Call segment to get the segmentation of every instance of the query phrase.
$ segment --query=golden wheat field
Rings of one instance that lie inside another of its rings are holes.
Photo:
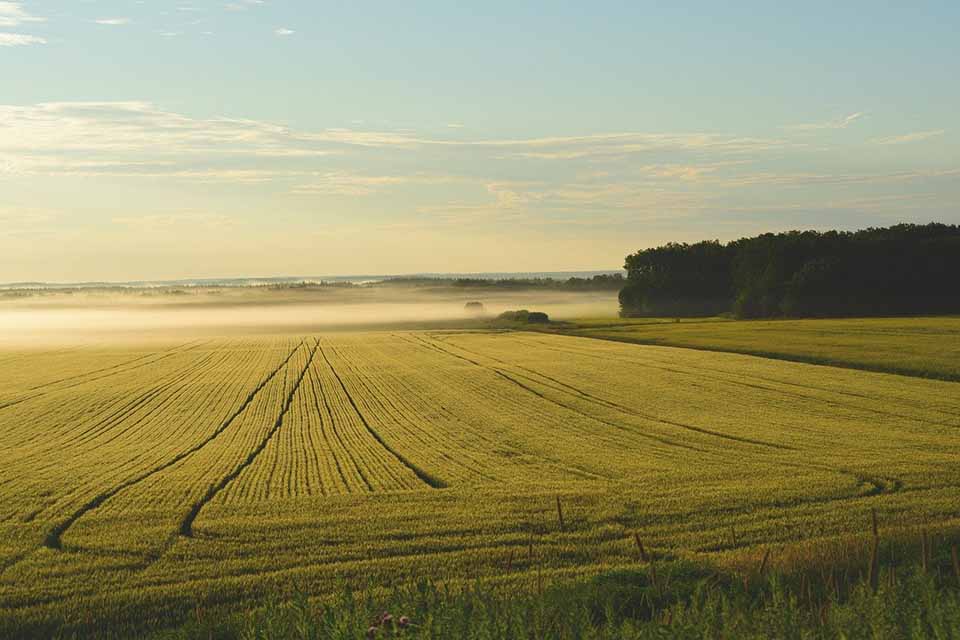
[[[425,576],[454,583],[482,578],[523,582],[636,563],[635,533],[665,555],[718,557],[752,548],[860,531],[874,507],[885,527],[956,522],[960,517],[960,394],[956,383],[716,353],[524,332],[448,331],[372,332],[288,335],[4,348],[0,365],[0,628],[16,628],[44,619],[150,619],[162,624],[198,604],[230,607],[295,586],[312,594],[331,593],[346,582],[384,585]]]

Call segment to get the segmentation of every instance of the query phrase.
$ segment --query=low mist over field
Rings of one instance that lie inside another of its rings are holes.
[[[412,2],[0,0],[0,639],[348,640],[775,638],[878,640],[960,638],[960,82],[960,2]]]
[[[533,288],[505,290],[494,287],[457,287],[444,284],[422,286],[398,285],[272,287],[81,289],[7,291],[0,295],[0,327],[6,343],[68,341],[80,336],[104,336],[119,337],[147,332],[228,333],[301,331],[312,329],[386,328],[428,324],[473,324],[506,311],[521,308],[546,312],[553,319],[615,314],[617,310],[617,290],[574,291]],[[485,313],[480,318],[464,309],[467,302],[482,302]]]

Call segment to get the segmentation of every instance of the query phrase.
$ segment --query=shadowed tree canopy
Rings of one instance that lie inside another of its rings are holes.
[[[925,225],[906,224],[851,232],[795,231],[775,234],[769,233],[725,243],[706,241],[693,244],[672,243],[632,254],[626,258],[627,284],[619,293],[622,316],[685,316],[712,315],[730,311],[742,318],[945,313],[960,313],[960,226],[932,223]]]
[[[485,308],[482,302],[476,301],[470,301],[466,303],[464,308],[466,313],[478,317],[485,315]]]
[[[523,309],[515,311],[505,311],[498,316],[498,319],[514,322],[529,323],[549,323],[549,317],[545,312],[530,311]]]

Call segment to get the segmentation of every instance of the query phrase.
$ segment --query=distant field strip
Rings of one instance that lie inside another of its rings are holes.
[[[120,618],[137,609],[155,617],[179,616],[195,597],[226,605],[273,592],[293,580],[314,593],[328,593],[343,579],[403,580],[425,574],[450,580],[630,564],[636,559],[631,536],[639,532],[652,549],[677,554],[712,554],[859,531],[874,507],[889,527],[960,521],[960,384],[720,353],[535,333],[434,331],[272,335],[0,353],[0,375],[11,381],[0,391],[0,630],[89,610]],[[563,502],[564,527],[558,526],[557,498]]]
[[[946,317],[925,317],[731,321],[715,319],[669,322],[662,319],[601,319],[576,322],[562,329],[566,333],[609,340],[740,353],[769,357],[956,381],[960,381],[960,316]]]

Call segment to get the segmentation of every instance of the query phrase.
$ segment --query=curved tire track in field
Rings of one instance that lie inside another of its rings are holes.
[[[81,507],[68,518],[57,525],[48,533],[43,544],[48,548],[56,550],[62,549],[62,537],[70,527],[82,517],[91,512],[119,493],[174,465],[201,450],[226,430],[246,409],[269,382],[285,367],[296,352],[303,345],[302,340],[274,370],[269,373],[248,395],[241,404],[212,434],[202,441],[189,449],[175,456],[166,462],[152,469],[118,485],[96,496]]]
[[[644,419],[665,424],[701,434],[747,444],[782,450],[796,450],[795,447],[771,442],[728,434],[685,423],[667,419],[651,414],[646,413],[597,396],[557,379],[530,368],[507,362],[495,357],[471,350],[456,344],[457,349],[496,361],[508,366],[512,366],[559,385],[564,388],[559,389],[550,385],[544,385],[562,393],[574,394],[601,406]],[[530,377],[517,374],[533,382],[543,384],[543,382]]]
[[[105,417],[92,424],[88,425],[79,433],[70,435],[57,444],[63,448],[81,445],[122,423],[140,409],[149,406],[152,401],[176,386],[188,380],[216,360],[216,355],[212,353],[202,357],[188,368],[181,369],[174,372],[165,379],[161,378],[159,383],[136,396]]]
[[[793,463],[780,461],[780,465],[806,469],[817,469],[853,478],[861,485],[869,485],[871,489],[857,497],[865,497],[900,491],[904,485],[903,481],[894,477],[884,477],[861,474],[845,468],[833,467],[827,464],[807,463]],[[558,383],[580,393],[584,393],[569,385],[524,367],[519,367],[526,370]],[[653,365],[645,365],[641,363],[634,363],[639,365],[677,373],[686,373],[679,370]],[[548,348],[565,353],[580,354],[576,351],[569,351],[547,345],[536,340],[534,342]],[[795,448],[787,446],[767,445],[787,450],[796,450]],[[732,375],[721,370],[707,369],[719,374]],[[736,382],[728,380],[724,377],[714,379],[723,382]],[[780,391],[757,385],[750,385],[772,391]],[[745,376],[769,382],[765,379],[745,374]],[[808,399],[812,398],[798,394],[789,394]],[[654,418],[668,424],[675,424],[670,422]],[[682,426],[697,429],[697,428],[679,424],[676,426]],[[614,403],[609,403],[619,408],[622,408]],[[602,399],[596,398],[601,402],[607,403]],[[584,394],[591,398],[595,397],[588,394]],[[759,444],[764,441],[755,441]],[[621,407],[626,410],[631,411],[625,407]],[[467,351],[458,345],[460,349]]]
[[[575,407],[553,399],[497,368],[489,366],[443,348],[424,339],[419,338],[424,345],[446,355],[463,360],[478,367],[489,371],[532,394],[550,403],[599,423],[607,425],[628,433],[669,446],[705,453],[711,453],[704,449],[680,443],[664,438],[637,431],[619,423],[612,422],[585,412]]]
[[[549,463],[566,472],[581,478],[592,480],[617,480],[614,476],[602,474],[572,465],[561,460],[541,453],[517,448],[503,441],[488,436],[480,430],[471,430],[474,436],[486,443],[491,447],[502,447],[517,455],[532,456],[542,461]],[[415,339],[399,334],[391,334],[391,336],[421,349],[436,350]],[[440,404],[439,409],[452,420],[463,425],[461,418],[446,407]],[[409,387],[405,387],[412,392],[417,393]]]
[[[15,554],[4,561],[0,563],[0,574],[2,574],[12,567],[18,564],[27,558],[33,551],[33,548],[31,550]]]
[[[148,366],[170,357],[181,354],[208,344],[212,340],[208,340],[185,348],[190,342],[185,343],[161,352],[156,352],[108,367],[93,371],[83,373],[39,385],[26,390],[27,392],[41,390],[64,382],[81,379],[74,384],[65,386],[60,389],[51,389],[13,400],[0,404],[0,410],[15,406],[27,401],[42,397],[59,390],[64,390],[124,373]],[[120,368],[159,354],[159,357],[149,361],[140,363],[125,369]],[[82,379],[97,373],[105,374],[94,378]]]
[[[564,332],[556,334],[566,336],[645,346],[652,346],[751,356],[760,358],[858,371],[862,371],[921,379],[951,382],[960,382],[960,375],[947,372],[935,372],[913,368],[892,368],[874,363],[848,360],[835,360],[814,355],[792,354],[774,351],[744,347],[714,345],[708,346],[662,342],[656,338],[646,338],[593,333],[569,333]],[[907,332],[898,332],[894,335],[917,335]],[[944,333],[941,337],[948,340],[954,336]],[[895,332],[881,334],[870,332],[875,335],[891,335]],[[845,335],[841,332],[828,332],[837,335]],[[605,325],[609,328],[623,325]]]
[[[866,497],[900,491],[904,485],[903,481],[897,478],[872,476],[859,473],[844,468],[834,467],[826,464],[806,463],[793,463],[780,461],[776,464],[784,466],[792,466],[798,468],[815,469],[853,478],[861,485],[867,485],[872,488],[857,497]],[[675,423],[651,416],[647,416],[620,406],[615,403],[608,403],[602,399],[597,398],[559,381],[554,381],[588,397],[609,405],[622,411],[664,423],[700,431],[700,429],[679,423]],[[434,347],[441,351],[475,364],[479,366],[485,366],[469,359],[441,348]],[[796,451],[793,447],[775,445],[761,441],[752,441],[753,444],[762,443],[779,449]],[[530,389],[493,367],[485,367],[513,381],[526,389]],[[424,344],[431,345],[428,341],[421,339]],[[725,435],[711,432],[706,432],[712,435]],[[531,390],[535,394],[544,397],[536,391]],[[470,351],[458,346],[456,347],[465,351]],[[564,407],[568,406],[561,403],[556,403]],[[740,438],[730,437],[736,441]],[[544,375],[548,379],[552,379]],[[537,372],[532,372],[541,375]]]
[[[97,418],[96,422],[80,427],[76,425],[58,435],[64,439],[58,443],[58,447],[72,445],[79,440],[85,440],[88,433],[97,433],[105,428],[110,428],[124,419],[129,414],[134,412],[142,405],[151,401],[154,397],[187,377],[214,358],[215,354],[209,353],[192,364],[189,369],[183,369],[157,378],[157,384],[141,392],[133,398],[120,397],[111,399],[96,408],[97,413],[109,415]],[[39,438],[41,434],[35,433],[31,437],[21,438],[17,443],[12,443],[5,448],[22,447]],[[15,404],[43,396],[56,390],[52,390],[16,402]],[[88,381],[84,381],[63,389],[75,387]],[[178,352],[183,353],[200,345]],[[73,433],[79,428],[84,429],[78,433]],[[140,366],[154,363],[158,359]]]
[[[795,464],[790,466],[798,468],[814,468],[852,477],[858,480],[861,486],[868,486],[872,488],[860,493],[842,496],[827,496],[817,497],[796,501],[775,502],[764,505],[764,508],[773,508],[788,511],[794,508],[799,508],[814,505],[829,505],[848,502],[882,495],[886,495],[898,492],[903,489],[903,483],[899,479],[868,476],[837,468],[812,465]],[[744,544],[718,544],[701,547],[696,550],[708,553],[754,547],[757,543],[746,543]],[[751,506],[747,508],[740,508],[722,509],[715,512],[724,515],[746,515],[752,513],[756,508]],[[915,491],[925,491],[934,489],[927,487]],[[684,515],[679,519],[688,517]]]
[[[650,364],[626,358],[612,358],[636,366],[692,377],[698,377],[800,399],[815,401],[822,404],[850,410],[859,411],[956,429],[958,424],[916,416],[905,415],[891,411],[826,399],[797,392],[793,392],[766,385],[777,384],[830,393],[857,397],[880,402],[888,399],[783,381],[747,374],[736,374],[741,378],[761,381],[753,383],[732,379],[733,374],[727,371],[706,367],[699,368],[696,373],[673,368],[662,364]],[[530,340],[544,348],[566,354],[574,354],[606,360],[611,358],[572,349],[566,349],[538,340]],[[729,352],[662,345],[647,345],[639,343],[613,340],[609,342],[639,346],[652,346],[718,353],[731,353]],[[903,405],[927,411],[932,409],[913,403],[903,401]],[[934,408],[933,411],[953,417],[960,416],[949,411]],[[703,375],[702,371],[710,371],[718,376]],[[751,357],[763,357],[749,354],[735,354]],[[813,366],[830,366],[800,362]],[[586,341],[594,338],[583,337]],[[576,338],[581,336],[566,336]]]
[[[59,453],[78,447],[114,428],[142,408],[149,406],[152,402],[170,389],[195,375],[215,360],[215,354],[211,353],[202,357],[188,369],[173,372],[168,376],[159,378],[160,382],[130,399],[121,398],[112,402],[105,411],[108,415],[97,418],[96,422],[83,426],[80,433],[62,432],[60,441],[48,441],[42,445],[48,448],[30,452],[23,456],[21,462],[39,458],[42,461],[49,461],[49,447],[55,445]],[[167,398],[147,413],[136,420],[129,428],[138,424],[148,417],[150,413],[159,409],[171,399]],[[0,486],[17,482],[19,477],[14,476],[0,482]],[[32,439],[21,441],[17,446],[23,446],[38,438],[40,434],[34,434]],[[34,518],[30,517],[23,521],[28,522]],[[120,436],[116,434],[111,439]]]
[[[211,358],[199,365],[195,366],[173,384],[164,389],[164,394],[169,390],[167,397],[161,398],[159,403],[145,414],[135,420],[124,425],[124,430],[116,432],[105,439],[100,439],[97,444],[98,447],[106,446],[124,435],[129,431],[139,427],[144,421],[148,420],[156,413],[162,411],[165,406],[177,402],[181,397],[190,392],[189,384],[199,378],[204,379],[209,371],[222,363],[227,358],[219,353],[217,358]],[[115,423],[117,425],[127,421],[128,415]],[[92,435],[89,439],[100,438],[101,433]]]
[[[806,463],[796,463],[792,465],[799,468],[818,469],[854,478],[862,486],[871,487],[860,497],[866,497],[899,492],[904,488],[904,483],[901,479],[891,476],[879,476],[861,473],[842,467],[834,467],[828,464]]]
[[[212,354],[204,357],[199,364],[184,372],[178,372],[175,378],[165,382],[137,397],[134,402],[96,423],[85,432],[97,432],[87,437],[79,437],[85,442],[76,443],[78,436],[58,444],[61,453],[66,452],[72,455],[84,455],[83,453],[75,454],[69,452],[66,447],[78,448],[90,440],[102,436],[135,415],[143,407],[148,411],[123,426],[125,427],[97,443],[97,448],[105,446],[124,435],[128,431],[135,429],[157,411],[162,411],[165,406],[173,402],[185,391],[184,386],[191,378],[203,374],[205,367],[215,360]],[[22,518],[22,522],[31,522],[51,504],[40,507]],[[49,451],[40,451],[24,456],[23,460],[31,460],[37,458],[44,460],[49,458]],[[136,457],[126,460],[118,468],[137,464],[140,458],[147,454],[141,453]],[[18,482],[21,478],[14,476],[0,483],[1,486]],[[165,397],[160,396],[178,384],[182,387],[173,391]],[[69,499],[77,491],[60,496]],[[149,406],[157,397],[160,401],[154,406]],[[38,461],[33,468],[42,469]],[[47,468],[54,466],[48,463]]]
[[[433,489],[440,489],[448,486],[444,481],[430,474],[412,462],[384,441],[382,437],[370,424],[345,385],[340,375],[333,366],[322,347],[319,348],[321,355],[327,364],[345,395],[348,401],[359,417],[363,425],[374,439],[387,451],[417,476],[423,482]]]
[[[788,445],[775,443],[762,440],[733,435],[689,424],[676,421],[639,411],[618,403],[606,400],[533,370],[523,367],[519,367],[536,376],[549,380],[566,388],[568,394],[574,394],[601,406],[616,410],[622,413],[655,422],[672,426],[700,434],[744,444],[748,444],[768,448],[795,452],[796,448]],[[542,382],[527,376],[521,376],[533,382]],[[549,385],[545,385],[563,393],[565,389],[558,389]]]
[[[168,357],[200,347],[212,341],[210,340],[202,341],[192,340],[165,350],[152,352],[114,365],[80,373],[30,387],[26,391],[35,391],[64,382],[79,380],[78,385],[88,381],[82,379],[100,373],[112,372],[107,375],[94,379],[98,380],[108,376],[126,372],[152,364]],[[155,356],[159,356],[154,360],[147,362],[142,362],[123,371],[113,371]]]
[[[441,439],[433,432],[437,430],[410,419],[402,404],[407,394],[396,392],[391,383],[396,380],[389,375],[385,375],[380,371],[381,377],[367,374],[362,366],[339,352],[334,346],[329,349],[342,360],[345,367],[356,374],[358,393],[363,396],[375,397],[384,415],[389,417],[396,425],[420,443],[422,447],[440,452],[450,466],[466,472],[472,476],[491,482],[499,481],[481,469],[470,466],[467,461],[478,463],[468,449],[460,448],[460,443],[451,443]],[[407,404],[406,408],[416,414],[420,413]],[[380,415],[375,408],[374,413]],[[429,434],[428,440],[423,438]]]
[[[836,387],[825,387],[745,373],[741,376],[769,384],[775,384],[790,387],[796,387],[803,390],[820,392],[877,402],[887,402],[894,401],[899,405],[927,412],[931,411],[955,418],[960,418],[960,414],[949,409],[939,408],[917,403],[903,398],[894,398],[867,394]],[[942,425],[939,421],[911,416],[899,416],[908,419],[919,420],[933,424]],[[703,366],[703,370],[722,375],[732,375],[727,371]],[[934,378],[917,378],[921,380],[944,381]],[[814,363],[802,363],[798,364],[810,364],[814,366],[831,366]],[[842,405],[855,408],[860,405]],[[945,426],[959,426],[949,423]],[[888,372],[877,372],[893,375]],[[815,396],[804,396],[813,399]]]
[[[315,343],[310,352],[305,365],[301,371],[286,398],[283,406],[275,421],[274,425],[260,442],[234,470],[227,474],[216,484],[211,486],[203,497],[193,505],[180,524],[179,535],[185,537],[193,537],[193,524],[202,509],[257,459],[273,437],[279,430],[306,373],[314,359],[319,343]],[[290,357],[298,350],[303,342],[290,355]]]

